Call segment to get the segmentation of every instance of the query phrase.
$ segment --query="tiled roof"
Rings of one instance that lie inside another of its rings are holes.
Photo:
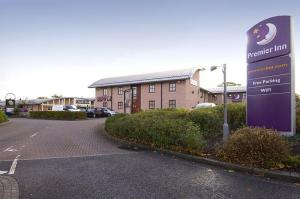
[[[102,79],[99,80],[90,85],[89,88],[103,87],[112,86],[128,85],[155,82],[167,81],[178,80],[188,79],[191,78],[196,71],[200,69],[196,68],[187,68],[189,69],[184,69],[168,71],[152,73],[136,75],[125,76],[119,77],[106,78]]]
[[[240,92],[246,92],[246,87],[240,86],[228,86],[227,88],[227,92],[229,93]],[[217,87],[215,88],[207,88],[206,90],[210,92],[211,93],[222,93],[224,92],[224,88],[222,87]]]

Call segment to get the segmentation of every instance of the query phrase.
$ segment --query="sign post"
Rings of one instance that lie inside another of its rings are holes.
[[[16,106],[16,102],[15,98],[16,98],[14,94],[12,93],[8,93],[7,95],[6,93],[5,100],[5,114],[9,116],[13,115],[14,113],[15,108]],[[8,96],[12,96],[13,97],[8,97]]]
[[[247,53],[247,61],[248,65],[247,70],[247,122],[248,126],[256,126],[270,128],[277,130],[285,135],[293,135],[295,132],[295,101],[294,60],[292,43],[291,16],[277,16],[262,21],[248,30],[247,34],[248,38]]]

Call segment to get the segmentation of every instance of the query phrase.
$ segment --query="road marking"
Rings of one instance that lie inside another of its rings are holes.
[[[6,171],[0,171],[0,175],[5,174],[8,172]]]
[[[13,175],[15,172],[17,165],[18,158],[21,156],[19,154],[14,160],[11,166],[10,170],[8,174],[11,175]]]
[[[37,132],[30,136],[31,138],[37,135],[38,134],[40,133],[38,132]]]
[[[15,152],[19,150],[15,149],[14,150],[14,146],[11,146],[9,147],[2,152]]]

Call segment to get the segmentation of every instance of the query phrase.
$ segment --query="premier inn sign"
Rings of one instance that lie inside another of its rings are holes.
[[[247,33],[248,38],[247,53],[247,61],[248,65],[247,70],[247,122],[248,126],[257,126],[275,129],[285,134],[292,135],[295,133],[295,102],[294,79],[294,62],[292,44],[291,17],[289,16],[277,16],[262,21],[250,28]]]

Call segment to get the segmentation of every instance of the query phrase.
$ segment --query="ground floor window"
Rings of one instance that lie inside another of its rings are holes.
[[[118,102],[118,109],[123,109],[123,102]]]
[[[150,100],[149,103],[149,109],[155,109],[155,101],[154,100]]]
[[[107,107],[107,102],[103,102],[103,107]]]
[[[169,100],[169,108],[176,108],[176,100]]]

